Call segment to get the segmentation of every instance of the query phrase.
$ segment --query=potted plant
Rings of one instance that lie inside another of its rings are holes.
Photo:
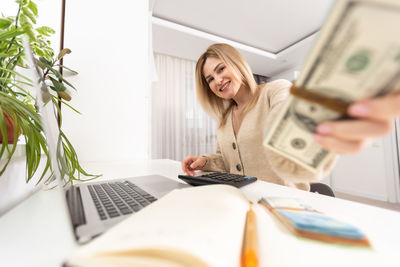
[[[74,108],[67,103],[71,99],[67,88],[75,88],[56,69],[57,67],[76,73],[59,63],[60,59],[71,52],[69,49],[63,49],[56,57],[48,38],[55,31],[46,26],[35,27],[38,12],[36,4],[30,0],[17,0],[18,8],[15,16],[0,17],[0,139],[1,143],[0,152],[0,176],[6,169],[16,150],[18,137],[24,141],[26,153],[26,181],[29,182],[38,170],[40,161],[45,160],[45,166],[39,178],[38,183],[43,181],[50,182],[52,175],[49,153],[38,112],[35,106],[35,98],[30,94],[29,89],[32,85],[30,80],[21,74],[21,70],[26,67],[24,53],[24,48],[22,44],[22,36],[27,35],[37,62],[42,70],[43,78],[51,90],[51,103],[56,107],[58,111],[61,140],[64,152],[63,172],[67,174],[66,183],[72,183],[84,176],[91,178],[99,177],[86,173],[79,163],[76,152],[61,128],[62,121],[61,111],[59,107],[60,102],[77,112]]]

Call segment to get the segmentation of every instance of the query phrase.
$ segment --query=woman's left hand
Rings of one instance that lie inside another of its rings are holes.
[[[317,134],[313,135],[315,141],[328,150],[341,154],[351,154],[361,151],[366,145],[371,138],[379,137],[389,133],[391,129],[392,121],[394,118],[400,116],[400,94],[393,95],[379,98],[364,100],[351,105],[348,110],[348,114],[357,119],[353,120],[333,121],[325,122],[317,126]]]

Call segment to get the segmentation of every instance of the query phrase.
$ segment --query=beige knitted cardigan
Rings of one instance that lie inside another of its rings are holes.
[[[289,81],[281,79],[267,83],[260,88],[261,92],[257,103],[245,116],[236,137],[235,137],[232,124],[232,113],[228,114],[227,123],[217,130],[217,144],[216,153],[203,155],[208,159],[202,171],[220,171],[254,176],[261,180],[265,181],[309,191],[309,182],[318,181],[328,174],[332,167],[336,159],[332,160],[320,173],[314,174],[300,166],[296,163],[266,148],[263,144],[264,134],[268,129],[288,96],[291,85]]]

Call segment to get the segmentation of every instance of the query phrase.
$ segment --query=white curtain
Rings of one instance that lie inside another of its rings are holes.
[[[196,62],[192,61],[156,53],[154,56],[158,79],[152,86],[152,95],[151,99],[152,103],[152,128],[151,155],[153,159],[162,158],[171,159],[180,161],[189,155],[201,155],[205,153],[214,153],[216,145],[216,124],[202,109],[197,100],[195,88],[195,66]]]

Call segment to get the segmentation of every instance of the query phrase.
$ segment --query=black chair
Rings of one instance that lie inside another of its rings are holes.
[[[310,186],[310,192],[318,193],[323,195],[332,196],[330,197],[335,197],[333,190],[327,185],[322,183],[311,183]]]

